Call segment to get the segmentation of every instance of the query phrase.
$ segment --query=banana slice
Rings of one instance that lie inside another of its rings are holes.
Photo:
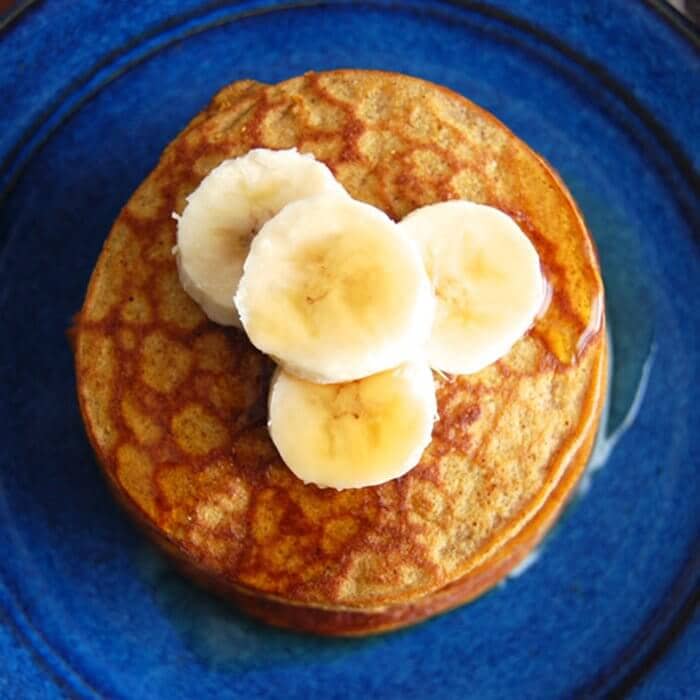
[[[411,239],[418,243],[437,298],[436,316],[428,349],[429,362],[434,369],[456,374],[469,374],[477,372],[505,355],[532,324],[544,301],[546,287],[535,248],[514,221],[498,209],[465,201],[451,201],[424,207],[407,216],[398,226]]]
[[[437,410],[432,373],[426,363],[412,363],[350,383],[327,385],[311,383],[279,369],[272,381],[269,399],[269,429],[271,437],[284,461],[294,474],[305,482],[338,489],[357,488],[379,484],[403,475],[419,462],[423,451],[430,441]]]
[[[210,172],[188,199],[182,216],[178,217],[176,257],[180,280],[185,291],[199,304],[210,319],[222,325],[240,326],[240,320],[232,301],[252,239],[262,225],[290,202],[321,192],[331,191],[341,196],[346,193],[327,167],[311,155],[298,153],[295,149],[277,151],[254,149],[244,156],[224,161]]]
[[[326,193],[292,203],[264,225],[253,241],[235,299],[243,326],[253,344],[299,377],[321,383],[334,383],[354,380],[397,366],[425,349],[434,313],[434,297],[418,250],[383,212],[369,205],[336,194]]]

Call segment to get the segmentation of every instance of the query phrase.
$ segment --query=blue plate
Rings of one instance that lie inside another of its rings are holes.
[[[696,610],[700,577],[700,415],[697,388],[700,384],[700,183],[700,55],[697,35],[679,18],[653,4],[604,0],[542,4],[521,0],[482,2],[197,2],[189,1],[33,3],[5,24],[0,35],[0,197],[0,655],[0,698],[104,697],[117,698],[498,698],[593,697],[631,692],[639,698],[691,697],[700,685],[700,622]],[[76,404],[71,353],[65,336],[111,222],[169,141],[221,86],[244,76],[273,82],[305,71],[339,66],[392,69],[446,84],[492,111],[557,167],[579,201],[600,249],[606,283],[614,362],[606,423],[580,495],[528,568],[475,603],[410,630],[366,640],[326,640],[268,629],[235,613],[178,577],[113,504],[87,444]]]

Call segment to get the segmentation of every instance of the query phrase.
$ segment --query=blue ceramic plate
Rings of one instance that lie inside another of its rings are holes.
[[[593,697],[630,691],[638,697],[692,697],[700,682],[700,622],[697,615],[700,519],[700,408],[700,256],[699,252],[700,52],[690,27],[653,4],[607,0],[559,3],[505,2],[196,2],[192,0],[143,0],[139,2],[33,2],[0,32],[0,392],[0,698],[222,698],[502,698]],[[599,246],[607,288],[614,361],[606,424],[580,495],[527,569],[473,604],[409,630],[369,640],[324,640],[268,629],[237,614],[179,578],[113,504],[86,441],[75,398],[72,359],[65,335],[111,222],[173,136],[223,85],[245,76],[273,82],[309,70],[341,66],[388,69],[416,75],[450,86],[493,112],[557,167],[578,200]]]

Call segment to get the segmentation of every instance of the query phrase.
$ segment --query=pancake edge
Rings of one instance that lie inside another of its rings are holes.
[[[457,579],[411,602],[386,606],[382,609],[370,610],[313,607],[264,596],[234,584],[193,564],[187,552],[165,536],[131,500],[126,498],[120,485],[103,465],[101,469],[116,500],[160,551],[165,553],[172,564],[181,574],[207,591],[234,605],[251,616],[275,627],[331,637],[361,637],[389,632],[420,623],[472,601],[504,579],[545,537],[571,498],[584,472],[595,441],[604,403],[607,383],[608,355],[607,340],[603,334],[603,346],[596,364],[596,384],[594,394],[590,399],[592,411],[585,436],[577,446],[562,476],[540,508],[512,538],[486,556],[480,563]]]
[[[428,599],[442,597],[455,586],[467,589],[467,581],[502,561],[506,550],[539,519],[571,471],[582,459],[585,464],[602,407],[600,379],[601,364],[607,362],[605,344],[605,317],[603,312],[601,327],[586,350],[599,354],[583,399],[582,418],[573,437],[566,438],[551,460],[556,462],[540,488],[515,517],[465,561],[461,571],[452,582],[442,582],[417,594],[410,591],[390,601],[360,601],[352,606],[332,605],[311,605],[278,597],[234,583],[194,565],[188,552],[165,534],[150,519],[126,494],[109,467],[103,460],[103,450],[97,443],[80,388],[80,354],[76,352],[76,377],[80,408],[90,443],[111,489],[119,502],[153,541],[170,556],[185,573],[206,587],[216,590],[243,607],[273,607],[336,615],[354,615],[386,617],[391,610],[423,607]],[[562,192],[582,231],[595,263],[592,267],[602,288],[597,250],[573,197],[554,168],[493,114],[451,89],[409,76],[433,89],[439,90],[467,103],[487,120],[496,124],[514,138],[539,161],[556,188]],[[378,628],[376,632],[410,624],[466,602],[496,582],[521,561],[537,542],[533,542],[500,573],[496,572],[485,584],[451,605],[447,604],[414,620]],[[168,148],[197,123],[198,118],[209,112],[216,99],[216,94],[209,106],[193,119],[173,140]],[[98,272],[99,260],[88,286],[85,305],[93,291],[93,282]],[[79,343],[81,327],[77,319],[74,342]],[[385,71],[366,71],[387,76],[400,75]],[[352,68],[328,73],[353,73]]]

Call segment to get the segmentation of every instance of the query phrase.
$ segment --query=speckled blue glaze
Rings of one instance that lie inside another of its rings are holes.
[[[506,698],[597,697],[630,690],[640,698],[692,698],[700,682],[700,621],[691,615],[699,584],[700,491],[697,387],[700,382],[700,281],[698,171],[700,164],[700,103],[688,90],[700,84],[700,52],[650,5],[606,0],[564,3],[497,0],[491,3],[405,2],[327,3],[279,9],[274,2],[219,3],[188,0],[143,0],[138,3],[108,2],[35,3],[0,33],[0,432],[0,698],[108,697],[113,698]],[[577,197],[600,249],[615,356],[608,430],[619,428],[631,408],[646,362],[652,366],[639,413],[586,493],[571,507],[530,570],[472,604],[410,630],[368,640],[325,640],[272,630],[242,617],[180,579],[130,524],[109,496],[85,439],[74,395],[72,360],[65,334],[111,222],[168,142],[222,85],[246,76],[272,82],[308,70],[341,66],[383,68],[418,75],[450,86],[492,111],[554,164]]]

